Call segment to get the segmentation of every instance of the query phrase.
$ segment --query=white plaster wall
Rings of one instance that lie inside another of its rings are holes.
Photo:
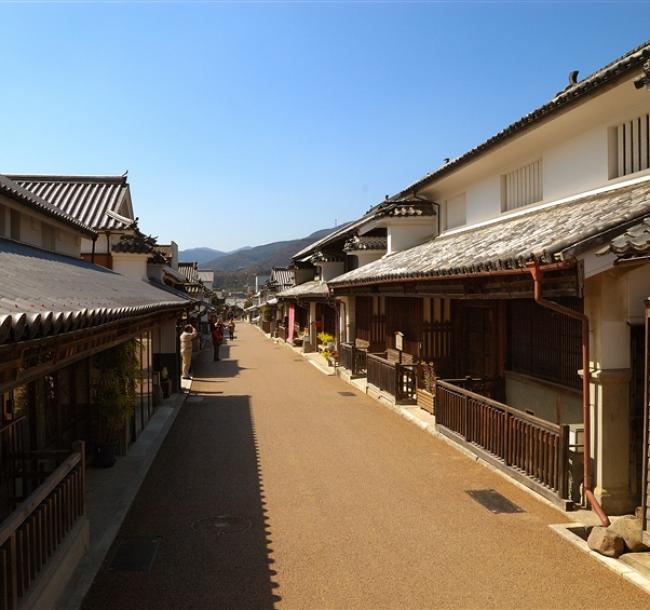
[[[500,189],[501,179],[499,174],[488,178],[470,186],[466,192],[466,224],[470,225],[487,220],[499,215],[501,211],[501,198]]]
[[[545,151],[542,156],[543,176],[543,193],[545,201],[551,201],[582,192],[600,186],[604,186],[608,181],[608,129],[604,124],[586,131]]]
[[[360,250],[351,252],[350,254],[357,256],[358,262],[358,266],[361,267],[381,258],[387,251],[381,250],[372,250],[368,251],[364,250]]]
[[[435,234],[437,225],[437,219],[433,216],[433,221],[429,224],[405,225],[389,225],[387,228],[387,254],[393,254],[410,248],[420,244],[428,240]]]
[[[650,173],[647,171],[609,180],[609,130],[622,122],[650,111],[650,96],[646,91],[638,92],[628,80],[616,87],[545,122],[489,152],[475,161],[424,189],[422,193],[437,201],[447,201],[466,192],[466,224],[470,225],[499,217],[501,213],[501,175],[541,158],[543,177],[543,200],[539,203],[546,203]]]
[[[147,280],[147,255],[113,254],[113,271],[114,271],[132,279],[143,280]]]
[[[320,269],[320,275],[321,281],[326,282],[340,275],[344,272],[344,262],[324,262],[317,265]]]
[[[645,299],[650,298],[650,265],[643,265],[642,267],[631,270],[626,274],[627,284],[627,322],[630,324],[645,324]]]

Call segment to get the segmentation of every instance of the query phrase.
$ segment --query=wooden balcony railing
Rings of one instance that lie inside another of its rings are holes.
[[[436,425],[444,433],[451,431],[456,439],[460,436],[468,447],[485,459],[507,471],[518,480],[552,500],[560,501],[568,507],[568,470],[569,426],[554,424],[530,415],[471,391],[447,380],[437,380],[435,384]],[[464,381],[468,386],[472,380],[450,380],[456,382]]]
[[[380,390],[392,395],[397,403],[414,403],[416,399],[416,364],[402,364],[386,359],[386,352],[378,354],[374,353],[367,353],[366,357],[367,369],[367,382]]]
[[[85,509],[84,491],[85,483],[84,442],[77,442],[73,453],[40,485],[14,511],[0,526],[0,610],[15,610],[30,591],[31,587],[43,569],[84,513]]]

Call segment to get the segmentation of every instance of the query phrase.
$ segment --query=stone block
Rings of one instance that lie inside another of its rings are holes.
[[[591,532],[587,540],[589,548],[605,556],[616,558],[620,556],[625,550],[625,544],[623,538],[617,534],[608,530],[608,528],[602,527],[594,527]]]
[[[642,526],[641,521],[632,515],[626,515],[616,520],[607,530],[623,538],[627,551],[632,552],[641,552],[648,549],[642,540]]]

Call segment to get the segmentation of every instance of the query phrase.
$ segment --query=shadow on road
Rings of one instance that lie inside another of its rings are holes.
[[[101,570],[83,604],[84,609],[169,608],[272,609],[281,598],[275,595],[270,543],[256,437],[248,396],[214,396],[212,392],[201,393],[200,386],[181,410],[142,487]],[[134,538],[156,538],[160,540],[158,552],[149,571],[115,571],[110,559],[117,553],[120,542]],[[199,369],[205,376],[212,363],[203,362]]]

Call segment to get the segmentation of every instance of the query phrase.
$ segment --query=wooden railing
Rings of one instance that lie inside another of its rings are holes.
[[[77,442],[73,453],[28,497],[13,512],[2,524],[0,531],[0,610],[15,610],[29,592],[31,586],[85,511],[84,489],[85,479],[84,442]]]
[[[471,391],[447,380],[437,380],[435,384],[436,416],[436,427],[440,426],[443,433],[446,429],[460,436],[475,452],[506,468],[519,480],[550,498],[566,500],[568,496],[568,466],[569,426],[554,424],[530,415]],[[477,447],[485,451],[477,451]],[[465,384],[471,383],[466,379]]]
[[[366,350],[360,349],[349,343],[339,343],[339,365],[350,371],[351,375],[355,377],[364,376],[366,373]]]
[[[366,353],[367,379],[368,383],[385,392],[393,396],[396,402],[415,402],[416,398],[416,365],[412,364],[406,365],[391,361],[385,358],[386,353],[384,352],[379,354],[375,353]]]

